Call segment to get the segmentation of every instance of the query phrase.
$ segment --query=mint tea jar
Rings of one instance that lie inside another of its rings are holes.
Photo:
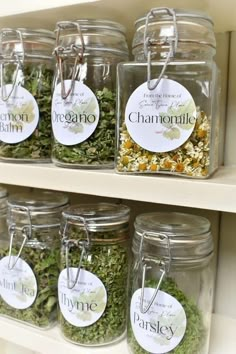
[[[213,245],[210,222],[204,217],[189,214],[170,212],[154,212],[136,216],[135,225],[135,231],[132,244],[133,264],[131,268],[129,293],[130,297],[130,304],[128,326],[128,346],[131,354],[162,354],[166,353],[177,354],[208,354],[214,282]]]
[[[219,134],[218,97],[219,90],[218,77],[218,70],[214,59],[216,51],[216,43],[212,19],[206,14],[191,10],[164,8],[152,8],[149,13],[136,21],[132,47],[134,58],[133,62],[122,63],[118,65],[118,88],[117,113],[119,122],[117,128],[117,142],[116,169],[117,173],[138,174],[158,174],[163,173],[194,178],[207,178],[218,168],[218,138]]]

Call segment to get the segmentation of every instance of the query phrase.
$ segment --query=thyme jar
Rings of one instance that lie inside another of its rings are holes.
[[[132,279],[130,290],[131,299],[130,304],[130,315],[128,327],[128,344],[131,353],[139,354],[150,353],[157,354],[161,353],[186,354],[207,354],[208,350],[213,294],[213,243],[210,228],[210,222],[205,218],[192,214],[155,212],[140,215],[136,217],[132,249],[134,257],[134,263],[131,271]]]
[[[14,29],[4,28],[0,30],[0,146],[0,159],[4,161],[29,162],[45,162],[50,161],[51,155],[51,88],[53,73],[52,53],[54,45],[55,39],[53,32],[39,29],[20,28]]]
[[[0,304],[0,315],[6,316],[33,326],[45,329],[50,327],[55,322],[57,315],[57,282],[59,274],[59,267],[60,245],[59,230],[61,213],[63,209],[68,203],[68,198],[63,194],[55,192],[49,192],[45,191],[39,192],[35,191],[31,193],[10,195],[8,202],[7,220],[8,228],[8,240],[1,240],[0,249],[0,291],[1,295]]]
[[[116,69],[117,63],[128,59],[128,51],[125,36],[125,30],[120,24],[112,21],[94,19],[90,20],[83,20],[58,22],[56,29],[57,40],[54,52],[57,60],[55,71],[52,110],[53,145],[52,158],[56,165],[64,167],[87,168],[109,168],[114,167],[116,118],[115,114],[116,92]]]
[[[62,240],[61,261],[61,271],[58,284],[58,294],[60,310],[59,322],[62,333],[65,338],[74,343],[89,346],[105,345],[117,341],[123,337],[126,331],[127,280],[128,272],[128,232],[129,208],[123,205],[104,203],[96,204],[83,204],[69,208],[63,212],[61,231]]]
[[[196,11],[165,8],[154,8],[144,17],[136,21],[133,42],[133,48],[134,62],[119,64],[118,71],[118,114],[116,170],[121,173],[150,173],[155,174],[164,173],[194,178],[207,178],[218,168],[218,137],[219,133],[218,96],[219,91],[218,78],[218,70],[214,60],[216,45],[212,20],[208,15]]]

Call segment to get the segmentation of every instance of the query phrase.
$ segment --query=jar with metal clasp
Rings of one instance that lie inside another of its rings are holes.
[[[136,354],[143,354],[147,353],[158,354],[170,353],[177,354],[207,354],[208,350],[213,296],[214,281],[213,242],[210,227],[210,223],[206,218],[189,214],[170,212],[154,212],[136,216],[135,229],[132,247],[134,259],[131,269],[130,296],[130,309],[128,325],[128,344],[130,352]]]
[[[193,10],[177,9],[163,7],[151,9],[146,15],[135,22],[135,31],[132,47],[134,62],[119,63],[118,68],[118,109],[117,140],[116,171],[120,173],[137,174],[167,174],[193,178],[206,178],[212,175],[218,166],[219,132],[219,111],[218,107],[220,86],[218,79],[218,70],[215,62],[216,44],[212,19],[207,14]]]
[[[52,54],[55,38],[53,32],[42,29],[18,28],[2,28],[0,31],[0,160],[4,161],[27,162],[49,162],[51,158],[51,87],[53,72]]]
[[[8,193],[7,189],[1,186],[0,187],[0,238],[6,238],[7,236],[7,228],[6,221],[7,205],[7,201]]]
[[[59,273],[60,240],[59,235],[59,231],[61,212],[68,203],[68,199],[66,195],[57,192],[35,191],[34,192],[21,194],[12,194],[8,200],[7,220],[8,230],[8,239],[1,239],[0,256],[0,291],[1,295],[0,302],[0,315],[8,317],[25,323],[33,326],[45,329],[50,327],[57,320],[57,281]]]
[[[126,330],[128,263],[129,256],[128,239],[129,208],[124,205],[105,203],[83,204],[71,207],[63,211],[61,227],[62,246],[61,253],[61,271],[58,283],[58,295],[60,310],[59,320],[61,332],[66,339],[76,344],[91,346],[95,346],[109,344],[117,341],[124,337]]]
[[[59,166],[73,168],[114,168],[116,116],[115,112],[116,104],[116,67],[119,62],[128,60],[128,49],[126,41],[124,27],[118,23],[112,21],[96,19],[81,19],[74,21],[61,21],[56,24],[56,43],[54,51],[56,62],[53,88],[52,115],[53,142],[52,155],[53,162]]]

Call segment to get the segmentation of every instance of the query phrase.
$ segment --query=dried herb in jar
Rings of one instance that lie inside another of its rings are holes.
[[[107,302],[105,310],[101,317],[97,321],[91,325],[86,327],[78,327],[70,324],[63,316],[60,312],[60,327],[65,337],[75,343],[89,345],[97,345],[111,342],[122,336],[126,329],[126,314],[127,294],[126,289],[128,269],[128,254],[126,246],[119,244],[109,244],[104,246],[105,245],[93,245],[82,262],[82,268],[96,275],[102,282],[106,288],[107,296]],[[71,247],[69,253],[70,267],[78,267],[81,255],[81,250],[77,247]],[[112,235],[108,232],[104,233],[98,231],[95,238],[102,239],[109,239]],[[66,267],[66,263],[65,254],[62,252],[61,259],[62,270]],[[81,239],[79,234],[74,232],[73,239]]]
[[[14,308],[9,305],[0,297],[0,315],[4,315],[30,324],[34,326],[45,328],[49,327],[51,323],[56,321],[57,311],[57,282],[59,270],[59,249],[54,249],[35,247],[29,246],[31,247],[24,246],[20,257],[30,266],[36,278],[37,284],[37,295],[33,304],[29,307],[25,309],[20,309]],[[9,249],[0,249],[0,257],[1,259],[9,254]],[[17,255],[19,249],[12,248],[12,255]]]
[[[211,125],[210,118],[202,111],[198,110],[197,117],[194,129],[190,137],[184,144],[172,151],[160,153],[152,152],[144,149],[133,141],[124,122],[122,125],[120,135],[120,143],[117,161],[117,172],[152,173],[163,172],[168,173],[172,173],[194,177],[205,177],[209,175],[210,156],[210,152],[209,150],[211,134],[210,123]]]
[[[115,116],[115,106],[116,98],[115,93],[105,88],[102,90],[98,90],[94,93],[97,98],[100,110],[100,116],[98,124],[93,134],[86,140],[77,145],[67,146],[63,145],[56,141],[54,142],[52,154],[55,161],[59,161],[66,164],[86,166],[90,165],[97,166],[105,164],[109,164],[113,165],[114,161],[115,143],[115,125],[116,121]]]
[[[46,64],[24,63],[23,67],[18,72],[16,84],[21,86],[30,92],[36,100],[39,110],[39,122],[34,132],[26,139],[18,143],[11,144],[0,141],[0,158],[7,159],[11,159],[28,160],[32,161],[36,160],[49,160],[51,156],[51,87],[53,72]],[[10,64],[4,66],[4,84],[12,84],[15,73],[16,67],[15,65]]]
[[[180,290],[175,282],[172,278],[168,277],[162,282],[161,286],[161,290],[167,293],[175,298],[182,306],[185,312],[187,320],[187,325],[185,334],[181,342],[176,348],[169,352],[171,354],[200,354],[202,349],[203,344],[205,339],[205,330],[201,313],[194,301],[189,298]],[[128,342],[133,354],[144,354],[148,352],[141,347],[136,340],[130,327],[128,330]],[[145,285],[147,287],[156,288],[156,281],[148,280]]]

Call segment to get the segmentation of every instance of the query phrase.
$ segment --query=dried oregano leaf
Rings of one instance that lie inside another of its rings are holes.
[[[55,140],[52,149],[52,155],[54,160],[63,163],[74,165],[90,165],[94,166],[105,165],[114,163],[115,143],[115,107],[116,97],[114,93],[106,88],[102,88],[104,89],[95,91],[95,95],[98,101],[100,112],[99,122],[93,134],[85,141],[75,145],[67,146],[61,144]]]
[[[203,320],[201,312],[198,308],[194,301],[186,296],[182,290],[180,290],[175,282],[172,278],[168,277],[162,282],[161,286],[161,290],[167,293],[175,298],[182,306],[185,312],[187,320],[187,325],[185,334],[182,340],[177,347],[173,350],[168,353],[172,354],[200,354],[205,340],[205,329],[203,324]],[[133,333],[130,322],[129,324],[128,329],[128,342],[133,354],[148,354],[148,352],[141,347],[136,340]],[[155,280],[151,280],[146,282],[145,287],[155,288],[157,284]]]

